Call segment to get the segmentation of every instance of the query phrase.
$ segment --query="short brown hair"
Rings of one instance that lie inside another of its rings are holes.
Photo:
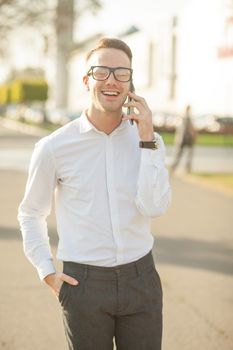
[[[115,38],[103,38],[99,40],[94,48],[90,51],[88,53],[86,57],[86,61],[88,61],[91,56],[97,51],[100,49],[105,48],[112,48],[120,50],[124,52],[128,57],[131,63],[132,61],[132,52],[129,46],[123,41],[119,39]]]

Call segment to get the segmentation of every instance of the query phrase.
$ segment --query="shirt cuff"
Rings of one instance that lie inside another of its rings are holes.
[[[51,274],[56,273],[56,270],[53,264],[52,260],[47,260],[41,264],[40,265],[37,269],[39,276],[41,280],[42,281],[47,275]]]
[[[154,138],[158,140],[159,146],[158,148],[154,150],[150,149],[142,148],[141,151],[141,157],[142,157],[141,161],[144,166],[147,165],[151,165],[151,164],[157,167],[159,167],[163,165],[165,161],[165,146],[162,138],[158,133],[154,133]]]

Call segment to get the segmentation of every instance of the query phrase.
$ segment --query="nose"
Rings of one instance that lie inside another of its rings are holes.
[[[114,76],[113,72],[110,72],[110,74],[106,81],[107,84],[115,83],[117,81]]]

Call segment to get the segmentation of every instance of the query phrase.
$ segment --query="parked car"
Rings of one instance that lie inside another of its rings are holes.
[[[46,120],[46,116],[44,108],[39,106],[30,106],[25,109],[23,117],[25,121],[32,122],[37,124],[41,124],[42,123]]]
[[[46,117],[48,122],[58,125],[64,125],[68,122],[73,120],[77,118],[81,115],[82,112],[78,111],[80,112],[71,111],[66,109],[51,109],[46,111]]]
[[[19,120],[20,119],[20,115],[18,105],[7,105],[5,109],[5,114],[4,112],[5,117],[16,120]]]
[[[219,131],[220,132],[224,134],[232,134],[233,136],[233,116],[219,116],[221,117],[217,117],[216,120],[219,125],[220,128]]]
[[[181,122],[181,117],[178,115],[174,113],[164,112],[154,112],[152,117],[154,128],[155,130],[160,131],[174,132]]]
[[[212,114],[206,114],[204,115],[196,116],[192,116],[192,121],[194,126],[198,132],[221,132],[221,130],[225,129],[225,124],[229,125],[229,119],[226,120],[216,115]],[[162,131],[170,132],[174,132],[181,123],[182,121],[182,114],[163,112],[154,112],[153,115],[153,122],[155,130]]]
[[[204,114],[206,115],[195,116],[193,119],[194,126],[198,132],[219,132],[220,128],[220,126],[218,122],[217,121],[217,116],[213,114]]]
[[[8,105],[5,109],[5,114],[4,112],[5,117],[16,120],[21,121],[26,121],[35,123],[39,124],[43,122],[45,119],[45,114],[44,109],[43,107],[39,105],[35,105],[29,106],[22,104],[14,104],[16,105],[11,104],[13,105]]]

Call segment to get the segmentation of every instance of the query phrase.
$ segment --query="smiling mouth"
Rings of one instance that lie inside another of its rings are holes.
[[[118,96],[120,93],[117,91],[102,91],[102,94],[106,96]]]

